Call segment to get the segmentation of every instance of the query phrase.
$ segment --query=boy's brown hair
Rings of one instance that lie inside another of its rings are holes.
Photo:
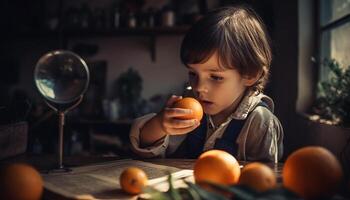
[[[259,77],[255,84],[250,88],[257,93],[262,92],[267,81],[270,66],[272,58],[272,54],[268,35],[264,24],[258,15],[251,9],[245,6],[237,6],[235,7],[225,7],[214,10],[210,12],[193,25],[183,40],[181,47],[181,59],[183,64],[195,64],[205,62],[216,51],[218,52],[220,65],[224,68],[235,69],[244,77]]]

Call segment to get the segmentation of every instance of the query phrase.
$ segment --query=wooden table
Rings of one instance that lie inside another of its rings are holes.
[[[196,160],[186,159],[147,159],[149,160],[144,160],[144,161],[156,164],[171,166],[183,169],[193,169],[194,161]],[[277,163],[277,164],[270,162],[272,163],[263,163],[269,166],[274,172],[277,178],[277,181],[279,184],[282,183],[282,173],[283,163]],[[241,161],[239,161],[240,165],[244,165],[243,166],[251,162]]]
[[[172,173],[182,176],[186,173],[188,177],[193,179],[192,175],[192,171],[195,160],[183,159],[145,159],[143,160],[121,159],[109,157],[88,156],[90,157],[71,157],[65,158],[66,165],[78,170],[76,174],[68,174],[56,175],[57,179],[61,178],[60,181],[67,181],[63,185],[71,184],[71,182],[80,182],[77,174],[81,174],[86,173],[87,175],[96,177],[96,174],[102,173],[106,171],[106,176],[100,177],[98,182],[102,184],[105,177],[106,183],[109,181],[110,189],[105,194],[97,193],[97,198],[107,197],[105,198],[118,197],[115,199],[136,199],[136,197],[124,194],[120,189],[118,178],[122,170],[126,167],[132,165],[138,166],[141,162],[141,168],[145,166],[144,170],[149,174],[153,173],[158,173],[159,169],[168,169]],[[25,162],[33,165],[42,172],[43,179],[45,180],[45,184],[44,199],[50,200],[53,199],[80,199],[78,198],[66,197],[69,195],[62,195],[57,188],[57,181],[55,182],[55,176],[47,175],[47,170],[50,169],[55,162],[55,157],[34,155],[36,156],[23,155],[16,158],[8,159],[5,161],[0,161],[0,164],[16,162]],[[275,171],[279,183],[281,183],[281,178],[282,164],[275,165],[271,163],[266,163]],[[112,177],[109,180],[108,170],[113,169]],[[156,180],[159,182],[158,178],[150,177],[150,180]],[[238,162],[243,166],[249,162]],[[89,181],[81,181],[81,183],[88,184]],[[93,182],[92,178],[89,182]],[[56,183],[54,187],[52,183]],[[83,179],[86,180],[86,175]],[[156,168],[152,169],[152,167],[158,167]],[[91,198],[84,196],[88,199]],[[102,172],[98,172],[99,169]],[[165,178],[165,172],[163,178]],[[62,179],[62,176],[66,177]],[[72,178],[72,181],[68,180]]]
[[[20,155],[12,157],[2,160],[0,160],[0,166],[3,165],[11,163],[26,163],[31,165],[41,172],[44,172],[51,169],[55,168],[58,164],[58,155],[44,154],[39,154],[25,153]],[[64,166],[71,167],[75,167],[94,164],[98,163],[111,161],[115,160],[122,159],[122,157],[112,156],[90,155],[84,156],[80,155],[77,155],[73,156],[63,156],[63,162]]]

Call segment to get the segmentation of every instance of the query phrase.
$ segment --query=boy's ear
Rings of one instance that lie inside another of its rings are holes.
[[[260,76],[260,73],[259,73],[255,76],[246,76],[243,81],[244,81],[245,86],[249,87],[250,86],[254,85],[258,80]]]

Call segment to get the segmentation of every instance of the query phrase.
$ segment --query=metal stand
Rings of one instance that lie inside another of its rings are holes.
[[[65,114],[69,111],[76,107],[79,103],[80,104],[83,98],[82,94],[77,101],[71,105],[68,106],[64,108],[63,107],[59,108],[57,108],[47,101],[44,101],[48,104],[47,105],[58,113],[59,118],[58,129],[59,127],[58,144],[58,165],[57,169],[52,170],[55,172],[66,172],[71,171],[70,169],[63,166],[63,136],[65,120]],[[49,171],[49,173],[51,172],[53,171]]]
[[[59,169],[63,169],[64,168],[63,165],[63,135],[64,127],[65,113],[63,112],[58,112],[59,118],[59,128],[58,149],[58,158],[59,162],[58,163],[58,167]]]

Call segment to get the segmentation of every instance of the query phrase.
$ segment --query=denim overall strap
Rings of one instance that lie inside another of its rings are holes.
[[[196,159],[203,151],[204,146],[206,138],[207,127],[207,123],[206,116],[204,116],[201,121],[200,125],[194,130],[187,134],[185,139],[184,140],[176,150],[176,151],[166,156],[169,158],[181,158]]]
[[[204,146],[206,138],[207,130],[207,122],[206,117],[205,115],[201,121],[201,122],[200,126],[193,131],[187,135],[186,140],[186,158],[189,158],[196,159],[203,151]]]
[[[234,156],[236,156],[237,155],[238,147],[237,143],[235,142],[243,127],[245,123],[247,118],[243,120],[240,120],[232,119],[225,131],[222,137],[217,139],[214,146],[214,149],[218,149],[223,150],[229,153]],[[265,103],[261,101],[257,106],[261,106],[265,107],[269,109],[268,105]]]
[[[216,139],[215,143],[214,148],[215,149],[223,150],[229,153],[234,156],[236,156],[238,147],[237,144],[233,141],[236,141],[237,138],[240,133],[243,126],[246,120],[240,120],[232,119],[221,138]]]

